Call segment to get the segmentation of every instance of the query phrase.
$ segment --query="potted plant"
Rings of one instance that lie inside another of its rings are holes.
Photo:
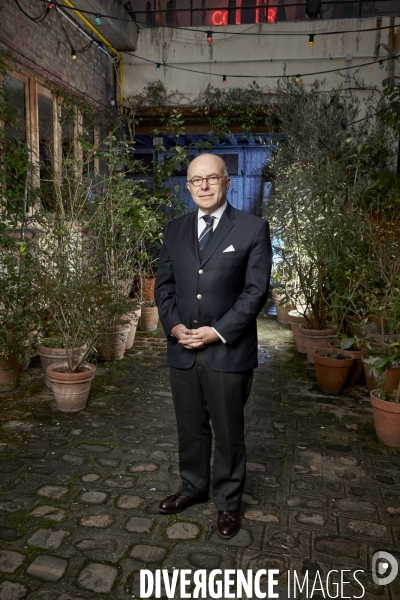
[[[393,353],[385,357],[377,357],[375,364],[378,377],[378,388],[370,391],[370,400],[373,410],[374,424],[377,437],[380,441],[389,446],[400,447],[400,343],[395,343],[395,347],[392,346]]]
[[[342,353],[354,356],[354,362],[349,374],[349,383],[354,384],[358,383],[364,372],[364,366],[362,360],[362,351],[360,347],[361,340],[357,338],[350,338],[338,333],[335,339],[331,339],[329,342],[329,348],[335,348]]]
[[[354,356],[350,353],[343,354],[339,349],[331,348],[333,349],[318,349],[314,350],[314,360],[318,387],[323,392],[337,394],[341,392],[345,384],[351,369],[354,363]]]

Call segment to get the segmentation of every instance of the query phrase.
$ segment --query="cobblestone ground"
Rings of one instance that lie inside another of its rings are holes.
[[[262,315],[259,319],[260,366],[256,373],[251,397],[246,408],[247,424],[248,473],[242,507],[242,530],[229,542],[218,539],[215,528],[216,511],[212,501],[192,507],[178,516],[158,514],[157,504],[165,495],[179,489],[177,442],[163,335],[139,335],[132,350],[120,363],[100,364],[86,411],[75,414],[58,413],[38,367],[29,369],[30,391],[0,395],[0,463],[1,481],[0,510],[0,600],[70,600],[102,598],[124,600],[139,596],[139,569],[280,569],[280,598],[288,598],[287,570],[314,581],[318,570],[324,583],[301,597],[328,598],[325,582],[329,570],[365,570],[358,575],[366,594],[348,572],[343,591],[330,590],[331,598],[400,599],[400,576],[388,587],[372,583],[371,560],[375,550],[387,550],[400,560],[400,453],[376,442],[366,388],[358,385],[339,396],[322,395],[316,388],[314,370],[296,351],[290,330],[278,324],[274,316]]]

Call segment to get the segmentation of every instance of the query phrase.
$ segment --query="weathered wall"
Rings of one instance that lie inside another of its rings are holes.
[[[2,46],[12,49],[16,68],[20,66],[38,75],[45,81],[49,81],[56,87],[74,93],[79,92],[89,99],[107,107],[114,98],[114,70],[110,59],[94,45],[87,51],[77,56],[76,60],[71,60],[71,52],[58,21],[54,7],[50,12],[47,18],[41,23],[34,23],[22,14],[13,0],[2,0],[2,10],[0,10],[0,42]],[[88,39],[81,34],[74,26],[64,20],[63,22],[75,50],[82,48],[88,43]],[[24,2],[23,7],[33,16],[41,13],[42,3],[32,3]]]
[[[367,66],[361,65],[376,60],[376,47],[382,42],[400,52],[400,17],[383,17],[379,18],[308,21],[253,25],[231,26],[213,29],[227,32],[226,37],[214,33],[214,42],[209,45],[203,32],[172,29],[141,29],[135,56],[124,54],[124,89],[126,95],[138,93],[147,84],[160,79],[169,90],[177,90],[184,93],[191,102],[210,84],[222,89],[222,74],[227,76],[226,87],[244,87],[254,80],[262,87],[266,86],[273,88],[286,67],[286,74],[301,74],[304,83],[309,84],[316,79],[326,79],[322,89],[328,90],[347,83],[349,88],[354,87],[354,82],[346,79],[346,72],[309,76],[305,74],[339,68],[360,66],[349,71],[368,86],[381,86],[382,80],[388,77],[389,62],[384,62],[384,69],[379,69],[378,64]],[[140,60],[139,56],[161,63],[169,63],[178,67],[202,71],[208,74],[198,74],[162,66],[157,73],[154,65]],[[300,36],[258,36],[228,35],[234,32],[275,33],[304,33]],[[377,31],[357,33],[361,29],[376,28],[379,22],[383,28],[392,24],[394,28]],[[310,47],[307,40],[310,33],[316,34],[314,47]],[[323,35],[329,32],[350,30],[350,33],[335,35]],[[392,60],[396,76],[400,74],[399,62]],[[380,48],[379,59],[387,58],[387,51]],[[354,95],[363,96],[367,92],[350,90]],[[251,75],[251,78],[239,78],[232,75]],[[264,75],[273,76],[269,79],[262,79]]]

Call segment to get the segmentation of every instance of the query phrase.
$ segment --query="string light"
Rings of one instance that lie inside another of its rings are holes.
[[[295,82],[298,83],[299,83],[301,79],[301,75],[299,74],[298,73],[295,77]]]
[[[95,19],[95,24],[97,25],[101,25],[101,16],[98,12]]]
[[[48,3],[47,5],[47,9],[50,10],[53,8],[53,4],[52,3]]]
[[[158,72],[160,70],[160,66],[161,66],[158,62],[155,68],[156,71]]]
[[[210,45],[213,41],[212,32],[210,31],[208,31],[207,34],[207,41]]]
[[[381,59],[379,62],[379,69],[383,69],[384,67],[383,61]]]
[[[76,60],[77,56],[77,54],[75,50],[73,50],[75,49],[71,47],[71,58],[72,60]]]
[[[287,37],[294,36],[311,35],[306,33],[286,32],[275,32],[271,31],[262,33],[258,32],[240,31],[215,31],[216,34],[230,37],[235,35],[256,36],[280,36]],[[354,33],[358,34],[363,32],[376,31],[381,31],[393,28],[393,25],[383,26],[384,27],[379,26],[375,27],[355,30],[326,31],[322,32],[324,36],[331,35],[340,35],[348,33]],[[209,33],[209,32],[198,28],[194,28],[168,25],[164,25],[160,26],[156,26],[160,29],[173,29],[190,31],[191,33],[198,32]],[[103,15],[103,17],[112,20],[131,22],[132,18],[127,18],[110,15]],[[72,11],[77,9],[57,2],[53,2],[52,4]],[[81,13],[96,16],[96,12],[83,9],[79,9]],[[188,8],[176,8],[174,12],[178,13],[183,12],[187,12]],[[146,14],[145,10],[141,11],[136,11],[136,14]],[[47,3],[48,0],[39,0],[42,2]],[[165,13],[167,11],[163,10],[161,14]]]
[[[314,46],[314,34],[310,34],[309,36],[309,40],[308,42],[309,46]]]
[[[319,75],[324,75],[330,73],[339,73],[345,70],[364,68],[371,65],[379,63],[378,59],[358,65],[348,66],[299,74],[271,75],[249,74],[230,74],[230,77],[242,79],[268,79],[297,78],[300,82],[301,78]],[[197,74],[202,74],[214,77],[222,77],[224,73],[213,73],[196,69],[191,69],[177,66],[173,63],[168,63],[164,62],[163,65],[166,67],[186,72]],[[142,61],[155,65],[156,61],[132,53],[126,50],[126,54]],[[392,57],[382,59],[382,62],[384,62]],[[218,65],[219,61],[213,61],[213,64]],[[400,58],[400,53],[395,56],[395,58]],[[135,63],[127,63],[130,65]]]
[[[223,84],[226,84],[227,80],[227,79],[226,75],[223,75],[223,79],[222,80]]]

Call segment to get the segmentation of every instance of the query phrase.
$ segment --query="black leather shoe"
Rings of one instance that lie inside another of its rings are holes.
[[[199,502],[199,499],[189,497],[182,495],[178,491],[178,493],[171,495],[167,496],[159,505],[159,512],[166,514],[173,514],[181,512],[185,510],[191,506]]]
[[[219,536],[224,539],[229,539],[233,537],[237,534],[240,529],[240,516],[239,511],[235,510],[231,511],[218,511],[217,528],[217,532]]]

